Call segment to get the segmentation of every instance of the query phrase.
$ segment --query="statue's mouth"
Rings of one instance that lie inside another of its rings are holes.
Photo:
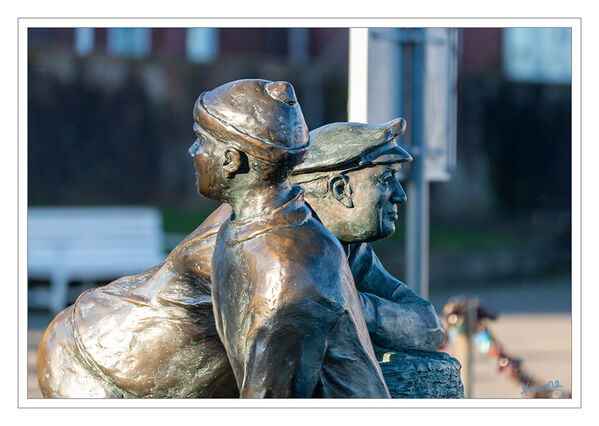
[[[398,212],[396,207],[394,205],[394,208],[387,211],[385,215],[390,219],[394,221],[398,219]]]

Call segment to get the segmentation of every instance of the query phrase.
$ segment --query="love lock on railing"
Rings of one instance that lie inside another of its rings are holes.
[[[571,392],[563,387],[558,380],[543,383],[526,372],[523,368],[523,359],[506,354],[504,345],[499,342],[488,326],[489,321],[495,321],[498,315],[481,306],[477,297],[458,296],[450,299],[443,308],[442,318],[446,332],[446,339],[441,348],[442,351],[451,352],[462,363],[462,381],[464,385],[466,399],[471,396],[472,382],[472,354],[474,348],[496,360],[498,373],[507,373],[510,379],[518,381],[522,388],[521,396],[531,398],[571,398]]]

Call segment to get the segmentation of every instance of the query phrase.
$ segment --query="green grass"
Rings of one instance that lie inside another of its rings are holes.
[[[214,210],[212,207],[205,207],[201,208],[186,209],[170,208],[160,208],[163,216],[163,229],[165,233],[180,234],[189,234],[201,224]]]
[[[526,236],[516,231],[508,232],[497,230],[484,230],[461,227],[455,227],[436,225],[431,225],[429,232],[430,236],[429,242],[430,246],[440,250],[463,251],[479,250],[484,251],[499,251],[509,249],[528,247],[532,247],[533,243]],[[403,244],[405,241],[405,228],[402,223],[392,236],[377,243],[380,245]]]
[[[441,226],[433,224],[430,229],[430,245],[436,249],[456,251],[470,251],[474,250],[489,251],[499,251],[509,249],[530,247],[534,245],[526,235],[515,231],[508,232],[497,230],[484,230],[462,227]],[[195,208],[161,208],[164,224],[164,232],[172,234],[188,234],[200,225],[214,210],[211,206]],[[405,224],[401,223],[394,234],[390,237],[379,242],[380,245],[390,245],[403,244],[405,240]]]

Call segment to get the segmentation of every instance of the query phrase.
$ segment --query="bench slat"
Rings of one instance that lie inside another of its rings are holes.
[[[28,271],[30,278],[52,280],[51,293],[47,300],[47,305],[56,313],[65,306],[66,286],[69,280],[99,280],[112,279],[141,272],[160,263],[164,258],[163,245],[162,219],[159,211],[153,208],[133,207],[49,207],[47,208],[30,208],[28,212]],[[37,303],[41,299],[32,295]]]

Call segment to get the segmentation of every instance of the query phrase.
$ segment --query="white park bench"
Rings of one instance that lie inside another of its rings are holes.
[[[49,288],[34,288],[29,291],[28,307],[46,307],[56,314],[66,306],[68,297],[69,281],[81,281],[87,283],[97,281],[109,281],[122,276],[139,273],[161,262],[165,256],[162,250],[163,246],[162,220],[160,212],[154,208],[132,207],[92,207],[49,207],[49,208],[28,208],[28,279],[48,280],[50,284]]]

